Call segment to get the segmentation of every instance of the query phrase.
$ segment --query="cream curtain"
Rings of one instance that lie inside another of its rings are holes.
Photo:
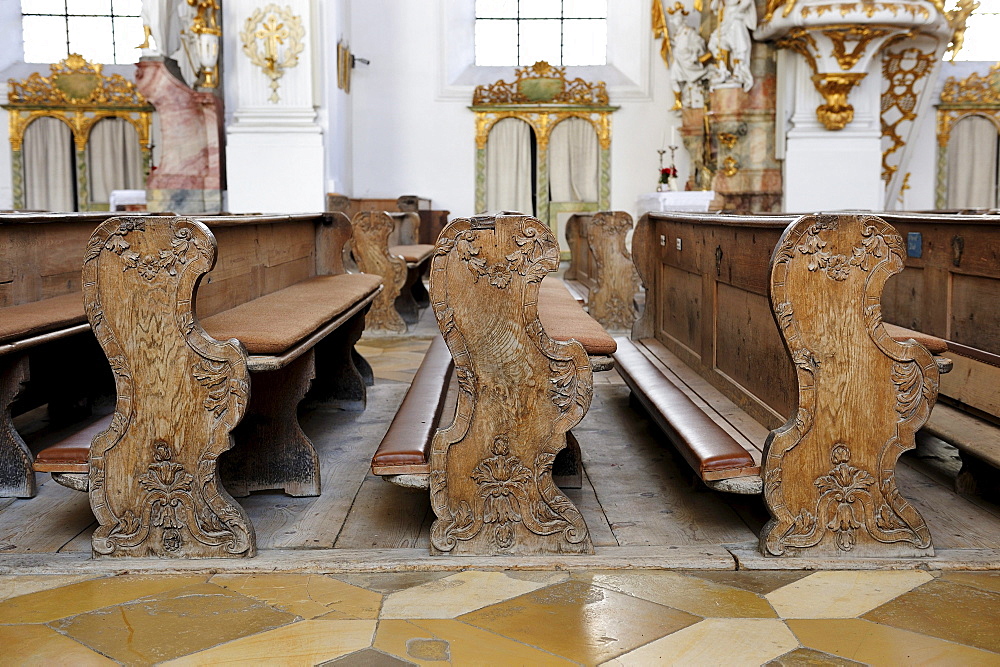
[[[119,118],[106,118],[96,123],[91,130],[87,148],[87,164],[89,176],[90,203],[107,204],[111,190],[134,189],[144,189],[145,185],[143,177],[141,152],[137,134],[133,126],[126,120]]]
[[[998,132],[996,126],[986,118],[971,115],[957,123],[952,127],[948,148],[948,185],[947,208],[993,208],[997,206],[997,192]]]
[[[555,126],[550,137],[548,154],[551,202],[598,202],[598,174],[599,148],[597,136],[591,123],[581,118],[568,118]]]
[[[33,121],[25,130],[23,147],[25,203],[27,209],[66,212],[76,210],[75,193],[74,145],[69,127],[61,121],[54,118],[41,117]]]
[[[486,151],[486,198],[487,210],[494,212],[504,210],[534,214],[531,185],[533,176],[531,165],[531,128],[526,122],[513,118],[507,118],[497,122],[490,131]]]

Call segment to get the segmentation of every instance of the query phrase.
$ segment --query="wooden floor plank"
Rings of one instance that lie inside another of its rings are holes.
[[[0,552],[11,553],[54,553],[70,543],[94,522],[87,495],[60,485],[53,481],[49,475],[38,475],[38,495],[32,499],[17,499],[0,512]]]
[[[387,549],[415,547],[420,540],[422,527],[430,508],[429,493],[425,490],[405,488],[387,482],[380,477],[369,474],[365,478],[335,544],[337,549]]]
[[[621,546],[642,545],[671,546],[732,543],[753,540],[756,536],[716,493],[699,484],[695,484],[686,464],[672,454],[672,449],[652,422],[629,406],[627,387],[620,385],[598,385],[589,414],[574,431],[581,445],[585,468],[617,541]]]

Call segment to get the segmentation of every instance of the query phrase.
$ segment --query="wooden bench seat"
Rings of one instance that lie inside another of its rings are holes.
[[[369,330],[402,333],[419,319],[420,310],[430,304],[422,279],[434,251],[434,245],[416,243],[419,237],[420,216],[415,212],[361,211],[353,217],[354,236],[352,254],[361,272],[383,276],[384,292],[373,305],[368,317],[367,326]]]
[[[32,409],[46,406],[49,423],[64,425],[89,417],[94,403],[113,393],[113,382],[102,353],[92,334],[85,314],[80,279],[80,268],[86,243],[93,228],[109,216],[105,213],[60,214],[38,213],[0,214],[0,497],[33,497],[37,489],[30,450],[14,426],[13,417]]]
[[[293,496],[320,494],[318,455],[296,418],[298,404],[310,389],[364,399],[364,383],[353,348],[362,332],[365,312],[382,287],[379,276],[343,273],[339,258],[351,228],[345,216],[332,217],[293,216],[222,221],[218,232],[234,244],[222,247],[225,259],[207,279],[198,283],[215,263],[218,241],[205,225],[191,218],[115,218],[95,230],[84,264],[84,299],[89,319],[116,375],[118,398],[115,413],[39,453],[35,466],[69,487],[88,491],[99,526],[92,540],[98,556],[144,556],[223,557],[255,555],[254,527],[231,496],[278,488]],[[203,304],[198,284],[213,286],[212,276],[220,277],[204,303],[230,305],[198,321],[193,304]],[[246,251],[263,258],[258,265],[246,262]],[[241,270],[250,270],[246,282],[237,280]],[[296,280],[290,269],[307,274]]]
[[[762,494],[772,518],[760,535],[764,555],[885,556],[921,556],[933,554],[930,532],[918,511],[902,497],[894,482],[895,461],[914,445],[914,434],[926,421],[937,398],[939,378],[952,364],[938,355],[948,349],[944,340],[884,325],[879,301],[886,279],[901,270],[905,245],[892,227],[873,215],[737,216],[652,213],[642,217],[633,238],[633,256],[647,292],[645,310],[633,329],[632,348],[621,345],[615,364],[637,399],[706,484],[720,490]]]

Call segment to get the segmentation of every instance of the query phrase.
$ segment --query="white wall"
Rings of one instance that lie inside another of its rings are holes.
[[[326,168],[326,192],[350,193],[353,189],[352,150],[353,110],[351,96],[337,87],[337,42],[343,40],[350,45],[351,38],[350,11],[350,0],[327,0],[319,5],[320,13],[318,23],[322,26],[321,45],[324,56],[318,65],[322,82],[321,86],[319,120],[323,128]]]
[[[355,68],[351,94],[353,110],[353,187],[349,194],[356,197],[393,197],[409,193],[432,198],[436,207],[450,210],[455,217],[474,214],[475,163],[475,118],[469,109],[475,84],[514,78],[514,68],[474,68],[455,61],[471,57],[464,25],[471,32],[472,0],[443,0],[416,3],[403,0],[354,0],[351,9],[351,47],[356,56],[370,59],[372,65]],[[609,19],[609,68],[569,68],[568,75],[615,82],[608,87],[612,104],[622,106],[612,117],[612,208],[633,211],[638,194],[655,191],[658,174],[658,149],[671,124],[679,127],[680,117],[668,111],[673,99],[666,70],[651,41],[649,5],[645,0],[617,0],[608,4],[615,20]],[[688,159],[680,150],[677,159],[683,181]]]

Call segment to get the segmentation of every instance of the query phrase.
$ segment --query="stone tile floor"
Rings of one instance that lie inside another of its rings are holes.
[[[325,575],[303,574],[128,575],[105,577],[45,575],[0,577],[0,664],[157,664],[184,665],[253,664],[300,665],[531,665],[564,664],[659,665],[855,665],[1000,665],[1000,573],[899,571],[830,572],[668,571],[502,572],[479,571]]]

